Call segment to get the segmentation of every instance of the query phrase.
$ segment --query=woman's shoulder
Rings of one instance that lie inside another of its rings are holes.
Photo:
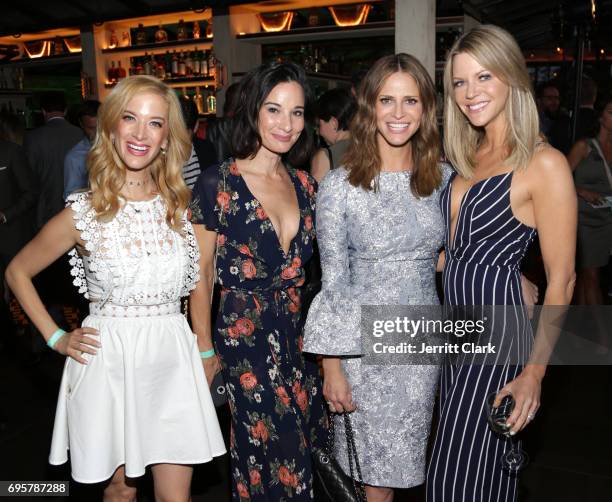
[[[82,189],[84,190],[79,190],[72,193],[66,198],[66,207],[72,209],[75,213],[80,214],[91,209],[91,201],[92,195],[91,191],[87,189]]]
[[[321,187],[326,186],[332,186],[336,188],[345,187],[346,190],[350,185],[348,178],[349,174],[348,170],[342,165],[338,167],[329,171],[322,180],[320,184]]]
[[[451,178],[456,172],[450,163],[446,161],[441,161],[438,163],[438,167],[442,176],[442,181],[438,189],[443,189]]]
[[[547,143],[537,146],[530,163],[529,168],[541,172],[550,172],[557,173],[561,170],[568,170],[569,168],[567,160],[564,154]]]

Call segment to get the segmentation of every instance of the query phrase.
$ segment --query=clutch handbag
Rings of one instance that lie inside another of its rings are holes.
[[[345,473],[336,460],[333,454],[335,433],[333,416],[329,416],[329,433],[327,442],[324,448],[313,448],[313,480],[316,502],[367,502],[367,499],[356,448],[350,418],[348,413],[341,414],[344,420],[350,473],[350,477]]]

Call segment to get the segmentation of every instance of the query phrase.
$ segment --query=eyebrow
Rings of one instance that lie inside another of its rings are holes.
[[[277,107],[282,108],[282,105],[274,102],[273,102],[268,101],[263,103],[263,106],[270,105],[279,106]],[[295,109],[304,109],[304,107],[305,106],[299,105],[295,107],[293,108]]]
[[[164,121],[167,120],[163,117],[159,116],[155,116],[153,117],[150,118],[153,119]],[[124,113],[128,113],[132,115],[137,116],[137,114],[136,113],[126,109],[124,112]]]
[[[419,99],[419,95],[405,95],[407,96],[403,96],[403,98],[410,98]],[[382,94],[378,97],[381,98],[394,98],[394,96],[385,94]]]

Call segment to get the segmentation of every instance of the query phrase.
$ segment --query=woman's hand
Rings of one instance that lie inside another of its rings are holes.
[[[578,196],[585,200],[587,202],[591,204],[598,205],[605,201],[600,193],[589,190],[582,188],[577,188],[576,192],[577,192]]]
[[[323,362],[324,371],[323,394],[332,413],[337,413],[350,412],[355,410],[357,406],[353,402],[351,388],[340,364],[340,360],[336,358],[326,358]]]
[[[511,434],[514,435],[523,429],[529,422],[535,418],[536,413],[540,406],[541,382],[541,378],[527,371],[523,370],[516,378],[504,386],[498,393],[493,406],[498,407],[505,396],[511,395],[515,402],[514,410],[506,422],[511,428]]]
[[[100,342],[93,337],[99,337],[99,331],[90,327],[82,327],[67,333],[60,338],[55,345],[53,349],[61,354],[69,357],[82,364],[86,364],[89,362],[81,356],[84,352],[95,356],[97,352],[96,348],[101,348]]]
[[[521,273],[521,286],[524,303],[528,310],[529,318],[532,318],[533,314],[533,307],[537,304],[539,296],[538,293],[538,287],[532,282],[528,279]]]
[[[215,375],[221,371],[221,365],[218,356],[214,354],[214,356],[207,358],[203,358],[202,361],[205,374],[209,387],[211,386]]]

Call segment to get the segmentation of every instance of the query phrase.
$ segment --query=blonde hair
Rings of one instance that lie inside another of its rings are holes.
[[[359,186],[366,190],[371,190],[373,180],[380,171],[381,161],[378,149],[376,114],[376,103],[382,88],[389,77],[396,73],[406,73],[414,79],[418,88],[423,111],[419,127],[410,140],[412,147],[413,167],[410,183],[411,192],[418,197],[429,196],[442,183],[442,175],[438,164],[440,159],[439,136],[436,118],[436,104],[435,87],[427,71],[415,57],[404,53],[385,56],[374,63],[360,84],[357,96],[358,108],[350,126],[351,141],[344,157],[344,166],[349,171],[348,180],[354,186]]]
[[[181,106],[174,91],[155,77],[147,76],[132,76],[120,82],[111,92],[98,111],[98,127],[93,146],[88,156],[89,183],[91,190],[91,203],[101,221],[108,221],[115,216],[120,207],[119,193],[126,181],[126,167],[114,148],[112,139],[116,128],[129,102],[138,94],[149,93],[162,97],[168,105],[168,135],[165,153],[161,152],[153,161],[150,168],[153,180],[167,208],[166,220],[169,226],[178,232],[182,230],[182,219],[191,196],[182,176],[183,167],[191,153],[191,141],[182,116]]]
[[[458,39],[451,49],[445,66],[444,75],[445,108],[444,117],[444,146],[446,155],[458,172],[466,178],[471,178],[474,168],[474,160],[475,154],[485,134],[484,129],[473,126],[455,102],[452,69],[454,56],[463,53],[470,55],[481,65],[492,73],[509,87],[509,94],[504,111],[506,119],[506,136],[505,143],[508,149],[508,154],[503,163],[517,169],[522,169],[527,167],[541,138],[539,131],[539,118],[533,95],[531,83],[524,59],[516,41],[508,32],[494,25],[482,25],[472,30]]]

